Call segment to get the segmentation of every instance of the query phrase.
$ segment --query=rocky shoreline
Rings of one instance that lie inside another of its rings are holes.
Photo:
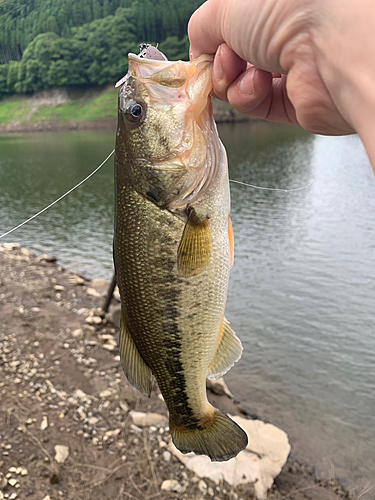
[[[267,495],[268,500],[331,500],[351,497],[338,483],[317,481],[311,469],[289,458],[279,475],[289,450],[285,433],[271,425],[267,430],[276,433],[281,443],[281,451],[276,458],[274,441],[266,448],[264,437],[257,445],[255,436],[251,440],[247,462],[244,481],[243,473],[235,485],[225,472],[211,474],[211,464],[193,463],[194,456],[179,456],[170,441],[166,408],[156,387],[150,399],[145,398],[128,385],[120,366],[117,345],[118,333],[118,297],[115,293],[109,315],[100,310],[109,283],[99,280],[88,280],[59,266],[51,256],[36,256],[14,244],[5,244],[0,247],[0,306],[1,314],[0,354],[0,499],[70,500],[123,499],[250,500],[261,497],[259,486],[271,469],[277,478]],[[214,405],[237,418],[242,418],[241,425],[253,426],[254,436],[263,434],[265,424],[242,408],[223,383],[212,382],[208,386],[209,399]]]

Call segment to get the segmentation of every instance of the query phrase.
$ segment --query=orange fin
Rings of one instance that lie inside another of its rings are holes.
[[[208,217],[199,217],[193,208],[185,226],[177,254],[177,260],[178,272],[180,276],[187,277],[195,276],[201,273],[208,265],[210,261],[212,244],[211,239],[211,231]]]
[[[234,261],[234,236],[232,223],[229,214],[228,217],[228,235],[230,254],[230,268],[232,268]]]

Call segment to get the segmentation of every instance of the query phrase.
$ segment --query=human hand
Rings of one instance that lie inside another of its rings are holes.
[[[349,101],[356,83],[345,72],[350,64],[350,57],[359,52],[351,48],[356,32],[352,27],[355,3],[349,0],[332,1],[322,0],[208,0],[193,15],[189,23],[189,34],[192,56],[195,57],[203,53],[215,53],[213,72],[213,92],[218,99],[226,100],[240,112],[272,121],[292,123],[298,123],[309,132],[328,135],[352,134],[357,127],[357,115],[354,103]],[[365,24],[369,6],[363,5],[364,15],[356,17]],[[365,4],[372,4],[372,11],[375,7],[375,0],[364,0]]]

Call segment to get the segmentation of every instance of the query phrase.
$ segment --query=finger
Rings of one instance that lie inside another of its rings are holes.
[[[194,13],[190,19],[188,26],[188,34],[190,42],[190,51],[193,58],[205,53],[211,54],[216,53],[218,47],[224,40],[221,31],[221,24],[220,19],[222,19],[224,2],[218,1],[207,1],[198,9]]]
[[[251,67],[243,74],[238,77],[228,88],[227,95],[229,103],[236,109],[242,113],[267,120],[288,123],[297,123],[294,107],[287,97],[285,83],[286,77],[276,78],[272,78],[272,74],[254,67]]]
[[[243,60],[233,51],[229,48],[227,44],[223,43],[219,47],[216,53],[213,66],[213,73],[212,77],[213,85],[213,92],[217,98],[227,101],[227,90],[230,84],[241,74],[246,70],[247,63]]]

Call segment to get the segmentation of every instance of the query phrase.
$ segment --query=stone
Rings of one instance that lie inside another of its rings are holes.
[[[72,336],[76,338],[79,338],[83,336],[83,332],[82,328],[77,328],[79,329],[75,329],[72,333]]]
[[[86,291],[87,295],[94,297],[101,297],[101,294],[94,288],[87,288]]]
[[[107,438],[116,437],[120,434],[121,430],[122,429],[114,429],[116,430],[111,430],[106,432],[105,435]]]
[[[207,489],[207,484],[202,480],[201,479],[198,483],[198,487],[201,492],[205,492]]]
[[[48,421],[47,416],[43,416],[42,421],[40,426],[40,430],[45,430],[48,426]]]
[[[99,393],[99,397],[101,398],[105,398],[109,397],[113,394],[111,390],[110,389],[106,389],[104,390]]]
[[[181,484],[176,480],[172,479],[173,480],[166,480],[162,482],[161,488],[162,490],[167,491],[177,492],[177,493],[181,492],[183,488]]]
[[[15,480],[17,479],[11,478],[7,480],[9,481],[8,482],[10,486],[14,487],[17,483],[19,481]]]
[[[16,243],[5,243],[1,246],[7,251],[11,251],[16,250],[20,248],[20,244]]]
[[[89,424],[94,426],[95,425],[98,423],[99,419],[95,417],[90,417],[88,421]]]
[[[89,324],[94,324],[98,325],[102,323],[102,318],[98,316],[89,316],[84,320]]]
[[[31,255],[30,254],[29,250],[25,248],[21,248],[21,254],[27,257]]]
[[[80,389],[75,389],[77,390],[73,393],[73,397],[74,397],[84,402],[88,402],[90,399],[90,398],[85,392]]]
[[[54,450],[55,448],[55,458],[56,462],[61,463],[63,463],[68,459],[69,455],[69,447],[64,445],[55,445]]]
[[[238,416],[230,417],[239,424],[247,433],[249,440],[248,446],[234,458],[226,462],[211,462],[207,456],[199,456],[192,453],[183,454],[176,449],[172,442],[169,445],[169,449],[187,468],[195,473],[198,477],[210,479],[218,484],[224,480],[231,486],[252,483],[254,487],[256,498],[260,500],[266,499],[268,489],[273,485],[274,478],[278,476],[287,459],[290,452],[290,446],[287,434],[283,431],[271,424],[267,424],[259,420],[248,420]]]
[[[65,287],[61,285],[54,285],[54,290],[57,291],[61,291],[65,290]]]
[[[85,284],[85,280],[82,278],[78,276],[72,276],[69,278],[69,282],[74,285],[83,285]]]
[[[113,307],[110,312],[106,314],[105,318],[108,319],[106,320],[119,328],[120,328],[121,316],[121,307],[119,306],[115,307]]]
[[[107,343],[102,345],[103,348],[109,351],[114,351],[117,347],[118,346],[112,343]]]
[[[166,427],[168,424],[168,418],[162,415],[155,413],[147,413],[132,411],[130,411],[129,414],[131,416],[133,423],[137,426],[143,427],[145,426]]]
[[[171,453],[168,451],[164,451],[162,455],[163,459],[167,462],[170,462],[171,458]]]
[[[223,378],[222,377],[215,380],[206,379],[206,387],[212,392],[217,395],[226,395],[232,399],[234,399],[234,397],[227,386]]]

